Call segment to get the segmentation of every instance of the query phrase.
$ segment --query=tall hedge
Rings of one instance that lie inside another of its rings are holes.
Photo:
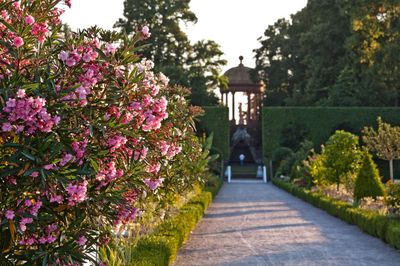
[[[230,133],[229,110],[227,107],[215,106],[205,106],[207,107],[202,107],[205,111],[205,115],[200,118],[197,124],[197,128],[200,133],[205,133],[208,135],[214,132],[213,143],[213,147],[218,153],[222,154],[223,160],[228,160],[230,152]]]
[[[383,108],[361,107],[352,107],[348,108],[340,107],[264,107],[262,115],[263,151],[264,156],[269,157],[274,149],[279,147],[282,140],[282,131],[293,125],[302,125],[306,133],[306,137],[318,146],[324,143],[336,130],[341,129],[358,134],[364,126],[375,126],[377,117],[381,116],[383,120],[395,125],[400,125],[400,108]]]
[[[394,125],[400,125],[400,108],[348,107],[264,107],[262,114],[262,130],[263,156],[269,158],[271,157],[273,151],[280,146],[286,139],[295,138],[292,136],[287,136],[288,133],[284,136],[285,132],[292,132],[289,128],[301,128],[304,137],[313,142],[317,149],[337,130],[341,129],[359,135],[362,129],[366,126],[371,126],[375,127],[377,117],[381,116],[384,121]],[[378,162],[382,174],[387,175],[382,163]]]

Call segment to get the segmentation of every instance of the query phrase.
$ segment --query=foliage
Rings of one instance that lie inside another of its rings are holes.
[[[394,124],[400,124],[400,113],[398,108],[378,108],[356,107],[351,108],[335,107],[264,107],[262,118],[262,134],[263,156],[269,158],[271,157],[273,151],[277,149],[283,138],[282,133],[283,129],[294,123],[302,124],[302,126],[308,133],[306,138],[313,142],[317,152],[321,144],[325,143],[327,139],[331,136],[333,129],[352,129],[352,133],[360,132],[366,126],[373,126],[376,122],[376,117],[381,116],[384,120]],[[385,178],[389,177],[388,168],[378,163],[380,172]]]
[[[313,205],[324,210],[330,214],[352,224],[356,225],[365,232],[373,236],[378,237],[387,243],[400,250],[400,222],[397,220],[372,211],[364,210],[353,206],[348,203],[327,197],[326,196],[297,186],[290,183],[284,182],[275,178],[271,181],[275,185]]]
[[[298,150],[300,147],[300,143],[302,143],[306,138],[308,134],[307,130],[304,126],[303,124],[298,123],[294,122],[296,123],[291,123],[286,127],[282,130],[281,137],[282,135],[281,142],[281,146],[286,147],[288,147],[293,150]]]
[[[280,19],[266,29],[263,36],[259,38],[260,47],[255,49],[256,57],[256,71],[261,74],[268,88],[266,101],[275,105],[306,106],[399,106],[399,74],[400,56],[398,43],[400,38],[398,20],[400,14],[398,0],[357,0],[353,1],[341,0],[329,0],[323,1],[309,0],[306,7],[291,16],[290,20]]]
[[[204,172],[207,159],[194,132],[194,118],[199,112],[198,108],[190,108],[185,98],[189,94],[185,88],[168,86],[168,79],[163,74],[151,72],[154,64],[147,60],[141,60],[137,53],[137,42],[142,41],[151,35],[146,25],[138,30],[133,36],[92,28],[78,32],[62,31],[59,17],[63,11],[59,7],[64,1],[57,0],[41,1],[16,1],[8,0],[0,2],[2,13],[0,20],[0,106],[0,168],[0,238],[2,257],[12,264],[43,265],[58,265],[81,264],[85,261],[97,263],[94,257],[99,246],[106,245],[112,233],[124,229],[127,224],[146,214],[150,205],[156,205],[157,210],[167,207],[176,193],[184,193],[195,185],[205,181],[206,176]]]
[[[324,146],[320,154],[316,153],[314,153],[310,155],[305,164],[311,176],[313,184],[320,187],[324,187],[328,185],[328,182],[326,178],[326,171],[325,162],[326,160],[324,152]]]
[[[378,127],[377,132],[372,128],[365,127],[363,131],[364,135],[363,140],[371,151],[375,152],[379,158],[389,161],[390,165],[390,176],[392,183],[394,179],[393,172],[393,159],[400,159],[400,127],[394,127],[389,124],[382,121],[381,117],[378,117],[377,121]]]
[[[330,137],[326,143],[325,148],[323,153],[325,159],[323,163],[324,165],[326,177],[328,183],[335,184],[339,187],[339,184],[348,184],[347,189],[352,190],[353,185],[356,173],[358,169],[360,158],[360,152],[359,148],[358,137],[350,133],[343,131],[336,131],[336,133]]]
[[[206,106],[208,107],[203,107],[204,111],[204,115],[199,118],[197,123],[198,133],[202,134],[206,133],[207,136],[213,133],[213,143],[211,153],[215,153],[220,154],[220,157],[224,160],[228,160],[230,152],[229,150],[230,146],[230,132],[229,113],[229,109],[225,107],[214,107]]]
[[[159,225],[155,232],[138,240],[138,243],[126,242],[116,242],[110,247],[101,249],[100,255],[101,259],[108,265],[170,265],[175,258],[179,248],[187,238],[202,216],[210,203],[212,195],[216,195],[222,183],[217,179],[215,179],[211,186],[206,186],[205,189],[215,192],[202,192],[189,200],[185,205],[181,207],[178,214],[169,218]]]
[[[276,169],[277,169],[281,162],[287,158],[293,155],[293,153],[292,149],[285,147],[279,147],[273,151],[271,157],[273,164],[273,168]]]
[[[362,0],[356,0],[352,5],[353,13],[352,28],[354,32],[354,37],[352,40],[352,46],[359,56],[360,62],[375,70],[381,81],[385,84],[385,88],[391,96],[392,102],[395,106],[399,105],[399,96],[400,89],[399,84],[400,50],[399,45],[400,39],[398,19],[400,12],[400,6],[398,1],[394,0],[376,0],[372,1]]]
[[[124,18],[119,19],[115,26],[127,33],[131,33],[145,24],[150,26],[153,30],[150,38],[151,46],[142,47],[141,51],[145,57],[154,61],[156,65],[156,70],[161,71],[171,78],[171,84],[176,84],[191,88],[192,92],[190,98],[192,104],[204,106],[213,105],[218,105],[218,100],[213,91],[218,87],[223,89],[226,84],[225,80],[221,74],[221,66],[226,65],[226,60],[222,59],[222,53],[218,44],[210,40],[204,40],[191,44],[187,36],[181,29],[181,25],[191,23],[197,23],[197,16],[190,9],[190,0],[166,2],[167,1],[153,0],[147,1],[127,0],[124,3]]]
[[[359,202],[362,198],[367,197],[371,197],[375,198],[379,196],[384,196],[385,192],[385,189],[380,179],[379,173],[375,164],[372,159],[372,156],[365,149],[362,153],[361,165],[355,182],[354,191],[354,201]]]
[[[306,140],[301,143],[300,142],[300,147],[296,152],[294,155],[294,161],[290,174],[292,180],[297,179],[297,182],[301,183],[303,186],[310,187],[312,184],[311,175],[308,170],[307,163],[306,165],[306,160],[313,152],[313,143],[307,140]]]
[[[388,208],[390,213],[396,214],[400,214],[400,183],[394,183],[390,181],[389,180],[386,184],[386,195],[385,202]]]

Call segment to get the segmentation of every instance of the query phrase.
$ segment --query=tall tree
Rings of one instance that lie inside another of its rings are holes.
[[[226,65],[226,60],[222,60],[223,53],[220,49],[219,45],[213,41],[202,41],[192,44],[185,33],[181,28],[181,24],[193,23],[197,23],[197,16],[189,9],[190,0],[125,0],[124,5],[124,18],[119,19],[115,26],[128,33],[140,29],[141,26],[148,25],[151,30],[151,35],[150,39],[145,41],[151,44],[142,48],[141,52],[146,57],[154,61],[158,71],[161,71],[168,75],[171,83],[191,88],[192,90],[191,100],[193,104],[200,105],[214,105],[219,103],[213,91],[220,84],[221,66]]]
[[[267,104],[290,105],[360,106],[385,106],[398,104],[400,89],[400,23],[400,4],[398,0],[356,0],[352,1],[344,0],[309,0],[307,6],[302,10],[291,16],[291,20],[280,19],[274,24],[268,27],[260,41],[261,47],[255,50],[256,58],[256,69],[262,76],[268,87],[267,96]]]
[[[355,40],[353,43],[354,49],[359,53],[360,61],[376,71],[376,73],[384,84],[384,90],[393,100],[392,105],[399,106],[400,88],[400,2],[396,0],[357,0],[353,4],[359,7],[353,9],[353,17],[352,26],[355,33]]]

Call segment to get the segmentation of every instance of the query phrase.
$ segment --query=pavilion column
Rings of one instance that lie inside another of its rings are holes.
[[[257,98],[257,94],[254,94],[253,101],[253,119],[256,120],[257,118],[257,101],[258,103]]]
[[[224,105],[224,94],[225,93],[221,92],[221,105]]]
[[[247,123],[249,126],[251,118],[251,116],[250,118],[251,112],[251,93],[247,92]]]
[[[225,94],[225,106],[229,107],[228,106],[228,102],[229,104],[228,97],[229,93],[227,91]]]
[[[236,122],[235,121],[235,92],[232,92],[232,121]]]

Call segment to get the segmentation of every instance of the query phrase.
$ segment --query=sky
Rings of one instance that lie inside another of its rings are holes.
[[[191,0],[191,10],[198,16],[198,22],[194,25],[188,25],[184,27],[184,31],[188,34],[190,41],[195,41],[205,39],[210,39],[215,41],[221,45],[221,49],[225,54],[224,58],[228,60],[228,64],[222,70],[226,70],[239,64],[239,55],[244,56],[244,65],[251,67],[255,66],[253,50],[261,46],[257,40],[261,36],[262,36],[266,28],[280,18],[284,17],[289,18],[289,16],[305,7],[307,0],[195,0]],[[93,25],[97,25],[103,28],[110,29],[118,18],[122,17],[123,11],[123,0],[72,0],[72,8],[66,11],[63,17],[63,21],[67,23],[74,29],[81,28],[85,28]]]

